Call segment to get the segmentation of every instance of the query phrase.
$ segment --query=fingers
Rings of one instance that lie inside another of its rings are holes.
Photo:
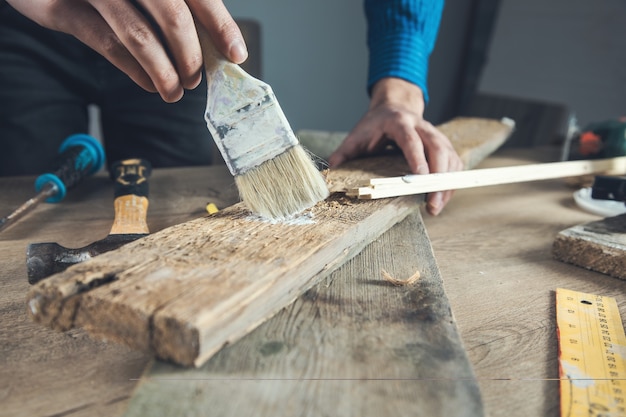
[[[328,162],[330,168],[334,168],[349,160],[356,158],[367,153],[376,143],[381,143],[383,135],[381,131],[377,130],[373,124],[365,117],[348,135],[341,144],[330,156]]]
[[[422,140],[427,151],[430,168],[431,172],[446,172],[459,171],[463,169],[463,163],[446,136],[428,122],[424,121],[418,128],[419,135]],[[431,214],[436,216],[441,212],[453,195],[453,191],[442,191],[429,194],[427,198],[427,211]]]
[[[411,120],[398,120],[391,126],[389,137],[392,138],[402,151],[412,173],[417,174],[427,174],[432,171],[429,162],[426,157],[424,143],[417,130],[415,121]]]
[[[430,123],[410,112],[385,109],[370,110],[363,119],[359,122],[329,159],[329,166],[333,168],[348,160],[364,155],[374,153],[388,140],[393,140],[402,151],[412,173],[421,174],[440,172],[458,171],[463,169],[463,164],[448,138]],[[433,215],[438,215],[453,195],[453,191],[443,191],[430,194],[427,198],[427,211]]]
[[[248,57],[242,34],[221,0],[106,0],[32,0],[28,2],[9,0],[10,4],[27,17],[45,27],[72,35],[101,54],[143,88],[152,92],[158,92],[165,102],[174,102],[182,97],[185,89],[195,88],[202,79],[202,55],[194,21],[194,16],[207,29],[217,47],[227,58],[236,63],[241,63]]]
[[[21,13],[45,27],[72,35],[105,57],[114,65],[124,72],[136,83],[147,91],[156,92],[157,88],[151,78],[142,65],[124,45],[111,27],[98,11],[88,3],[82,0],[64,0],[66,1],[47,2],[41,3],[36,1],[29,3],[15,2],[19,6],[29,5],[33,7],[16,7]]]
[[[107,23],[118,38],[120,43],[134,58],[149,76],[164,101],[173,102],[180,100],[184,92],[183,85],[175,68],[159,38],[157,31],[137,8],[125,0],[112,0],[108,1],[90,0],[92,5]],[[113,42],[105,48],[105,57],[111,61],[111,55],[115,55],[120,44]]]
[[[200,82],[202,77],[201,73],[203,62],[198,36],[194,28],[194,22],[191,12],[183,0],[161,0],[157,2],[149,0],[140,0],[141,4],[158,25],[174,62],[175,68],[183,88],[188,89],[194,89]]]
[[[421,121],[418,125],[409,130],[402,130],[399,135],[394,137],[396,142],[401,149],[413,173],[423,174],[454,171],[460,169],[456,161],[458,157],[452,146],[448,146],[449,140],[431,124],[425,121]],[[427,198],[427,204],[426,208],[429,213],[436,216],[441,212],[452,196],[452,191],[430,193]]]
[[[248,58],[248,53],[243,36],[238,26],[230,14],[221,0],[188,0],[189,5],[196,19],[206,28],[219,51],[228,59],[237,64],[243,63]]]

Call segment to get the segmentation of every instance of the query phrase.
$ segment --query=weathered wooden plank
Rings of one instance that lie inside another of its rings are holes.
[[[571,227],[558,233],[554,241],[552,251],[553,255],[556,259],[615,277],[626,280],[626,215],[620,215]]]
[[[232,346],[224,348],[199,369],[185,369],[159,361],[142,380],[131,400],[125,417],[186,415],[223,416],[253,415],[258,416],[292,415],[305,416],[478,416],[483,414],[480,393],[456,327],[430,243],[419,213],[414,213],[370,244],[357,256],[278,314]],[[401,280],[420,272],[420,279],[412,285],[395,286],[384,280],[382,270]]]
[[[379,235],[419,206],[419,198],[400,198],[371,205],[336,197],[319,204],[307,214],[290,223],[271,224],[262,219],[253,217],[239,204],[215,214],[174,226],[73,267],[44,281],[33,288],[28,297],[30,313],[35,320],[59,330],[66,330],[79,325],[93,334],[115,340],[144,351],[153,351],[159,357],[187,365],[200,364],[224,345],[244,335],[265,319],[289,303],[316,281],[326,276]]]
[[[81,247],[104,237],[109,233],[113,219],[113,183],[105,173],[100,173],[74,188],[60,204],[41,204],[35,211],[0,234],[0,359],[0,417],[41,417],[60,416],[83,417],[108,417],[121,415],[136,384],[134,380],[143,373],[151,357],[118,344],[92,338],[78,328],[65,333],[54,332],[29,320],[25,308],[24,297],[30,286],[27,281],[26,246],[33,242],[56,241],[68,247]],[[225,167],[163,168],[154,171],[149,216],[150,230],[156,230],[197,217],[203,211],[208,199],[222,208],[236,201],[236,189],[229,190],[232,178]],[[0,177],[0,213],[7,214],[33,194],[35,177]]]
[[[153,353],[158,357],[186,365],[200,365],[223,346],[242,337],[363,249],[366,245],[418,208],[422,197],[403,197],[370,202],[353,201],[336,195],[289,222],[273,223],[251,216],[242,205],[235,205],[215,215],[197,219],[165,229],[53,276],[33,287],[28,296],[29,313],[34,320],[60,331],[82,326],[91,334],[124,343],[134,348]],[[385,158],[356,161],[330,173],[330,183],[347,183],[346,178],[378,176],[378,168],[390,166],[402,169],[403,157],[396,155],[392,162]],[[479,142],[474,136],[468,138],[469,146],[483,153],[480,143],[493,141],[496,134],[488,130]],[[463,136],[461,122],[458,135]]]

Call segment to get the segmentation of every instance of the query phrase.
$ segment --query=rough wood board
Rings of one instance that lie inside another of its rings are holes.
[[[235,205],[216,214],[174,226],[78,265],[43,281],[32,289],[28,296],[30,313],[35,320],[58,330],[66,330],[76,326],[85,328],[90,333],[118,341],[140,350],[153,351],[158,357],[186,365],[199,365],[224,345],[241,337],[277,311],[294,300],[298,295],[360,251],[363,247],[419,206],[419,198],[405,198],[389,200],[374,205],[351,201],[338,197],[319,204],[306,216],[301,217],[301,224],[272,224],[252,216],[240,205]]]
[[[152,416],[272,416],[281,415],[318,416],[478,416],[483,415],[480,393],[474,375],[459,337],[429,240],[420,217],[416,212],[369,245],[357,256],[333,273],[327,282],[321,282],[271,319],[235,344],[222,350],[199,369],[185,369],[159,361],[142,380],[131,400],[125,417]],[[398,279],[405,279],[419,270],[421,278],[411,286],[394,286],[382,279],[382,269]]]
[[[562,231],[556,236],[553,246],[553,255],[556,259],[615,277],[626,280],[626,214],[575,226]]]
[[[235,205],[217,214],[173,226],[73,267],[34,286],[27,296],[29,313],[34,320],[57,330],[81,327],[94,335],[117,341],[179,364],[199,366],[222,347],[242,337],[363,249],[370,242],[417,208],[423,197],[404,197],[368,202],[354,201],[335,196],[319,204],[295,222],[274,224],[250,216],[242,205]],[[338,183],[352,177],[377,175],[379,164],[387,165],[387,159],[370,158],[370,162],[358,160],[330,173],[329,182]],[[487,157],[482,145],[502,136],[502,130],[489,130],[479,138],[472,129],[467,141],[462,141],[463,123],[459,123],[459,153],[471,155],[473,149]]]
[[[28,318],[25,306],[25,295],[31,286],[27,283],[26,248],[29,243],[55,241],[67,247],[81,247],[108,236],[113,220],[113,205],[114,186],[106,173],[98,173],[73,189],[60,204],[42,204],[21,221],[0,233],[0,360],[0,417],[118,417],[123,413],[138,379],[149,364],[150,356],[110,341],[94,339],[81,329],[74,329],[64,333],[52,331],[33,322]],[[154,231],[207,214],[205,207],[209,200],[221,208],[231,205],[237,201],[236,189],[231,176],[226,167],[162,168],[154,170],[151,178],[150,203],[148,218],[150,230]],[[6,215],[33,195],[34,176],[0,178],[0,213]]]

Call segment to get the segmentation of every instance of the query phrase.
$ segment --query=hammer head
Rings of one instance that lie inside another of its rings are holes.
[[[27,249],[27,262],[28,280],[30,284],[34,284],[51,275],[61,272],[70,266],[87,260],[106,252],[119,248],[125,244],[147,235],[148,234],[112,234],[101,240],[90,244],[82,248],[66,248],[56,243],[34,243],[29,245]]]

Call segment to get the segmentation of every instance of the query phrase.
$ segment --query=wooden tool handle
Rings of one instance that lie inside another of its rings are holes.
[[[196,22],[196,27],[203,57],[204,68],[209,85],[213,79],[220,74],[224,74],[235,80],[244,81],[253,78],[238,65],[228,60],[216,47],[213,41],[210,37],[206,29]],[[223,77],[219,77],[219,82],[224,82]]]
[[[347,195],[357,197],[361,199],[373,199],[425,193],[449,190],[542,180],[578,176],[592,174],[624,174],[626,170],[626,156],[606,159],[573,161],[537,164],[444,173],[438,173],[423,175],[410,175],[399,177],[371,179],[366,186],[348,191]]]
[[[151,165],[148,161],[140,159],[128,159],[113,164],[111,168],[111,175],[115,182],[115,199],[114,203],[115,211],[115,218],[111,229],[110,234],[148,234],[149,230],[146,220],[149,202],[148,197],[149,192],[148,179],[151,173]]]

